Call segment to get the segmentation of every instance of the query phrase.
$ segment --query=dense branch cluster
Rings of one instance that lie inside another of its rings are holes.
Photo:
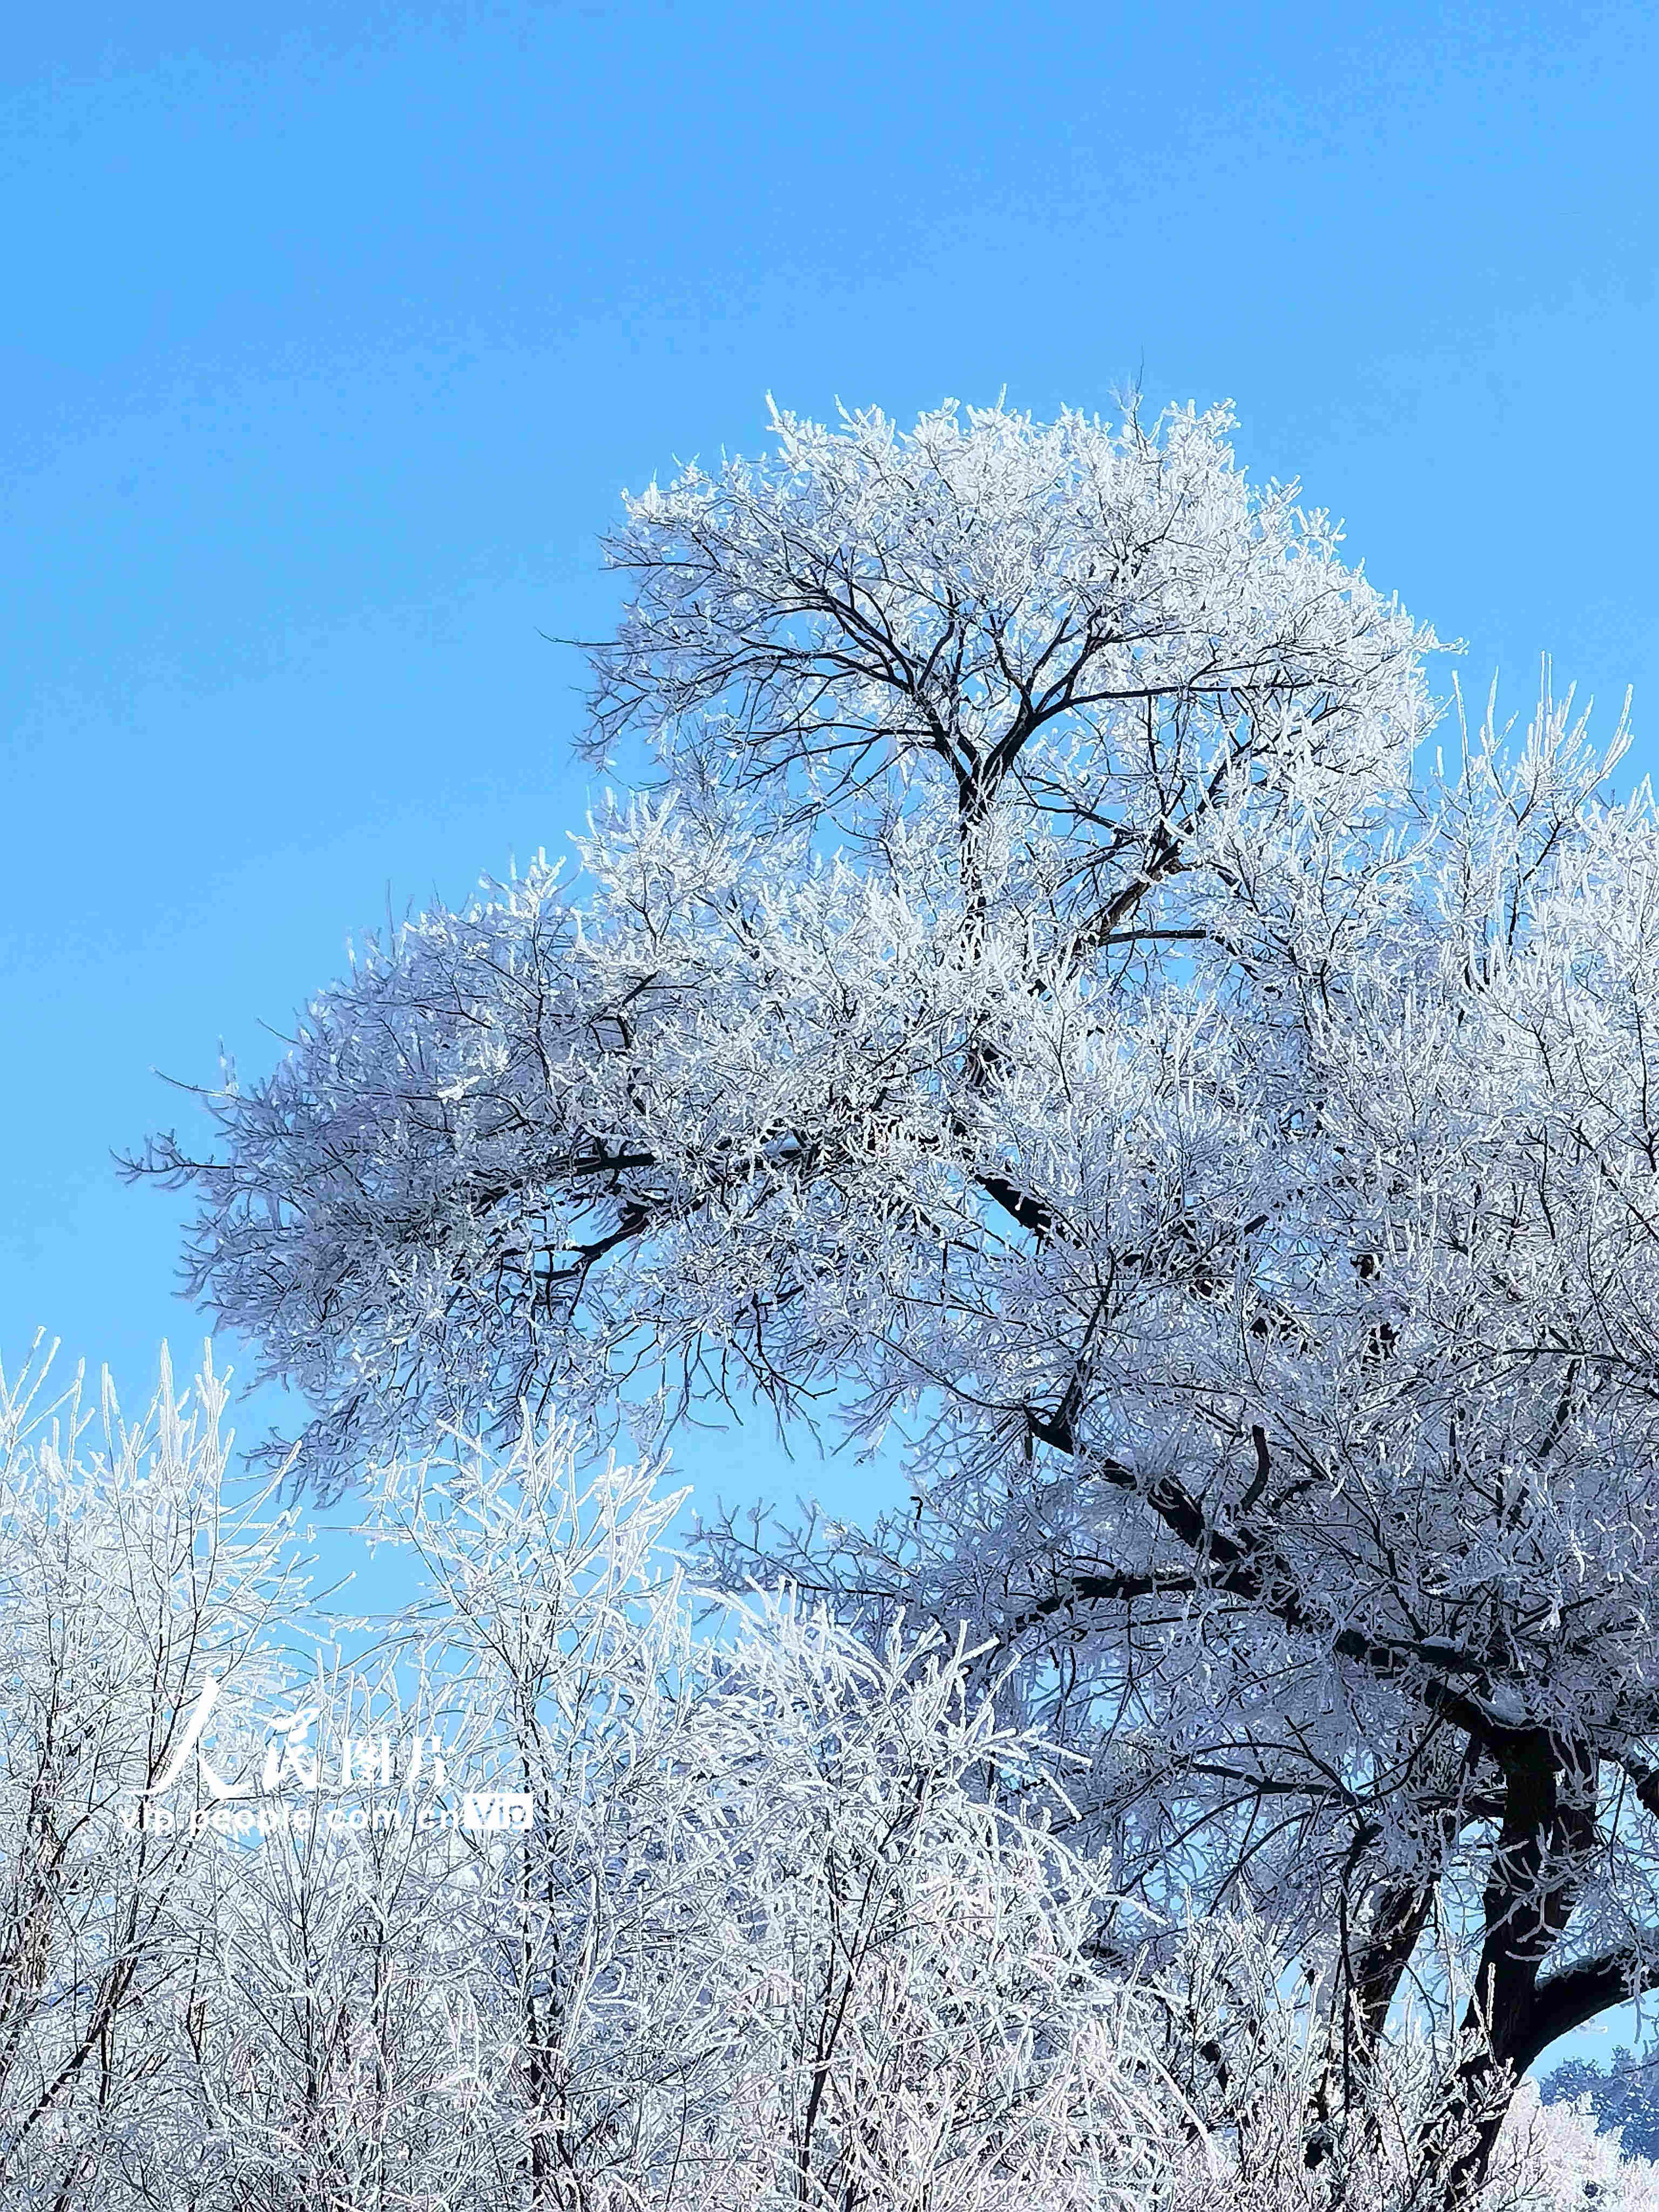
[[[965,1630],[1000,1712],[1079,1762],[1051,1815],[1136,1908],[1228,1902],[1261,1915],[1330,1993],[1334,2081],[1373,2068],[1392,2013],[1440,1944],[1458,1957],[1482,2046],[1448,2093],[1496,2133],[1485,2087],[1609,2003],[1659,1984],[1659,1655],[1652,1613],[1659,1373],[1659,1100],[1650,1076],[1659,925],[1659,823],[1646,792],[1617,803],[1571,708],[1546,697],[1525,736],[1435,726],[1422,631],[1344,560],[1330,521],[1237,470],[1224,415],[1176,410],[1153,426],[945,409],[904,434],[874,413],[828,428],[778,416],[776,451],[633,497],[610,555],[632,594],[613,637],[593,648],[592,750],[647,747],[642,787],[589,823],[568,877],[545,866],[367,945],[270,1075],[210,1094],[216,1151],[159,1139],[145,1164],[198,1193],[189,1285],[316,1404],[301,1471],[337,1486],[450,1421],[514,1428],[523,1411],[656,1446],[684,1414],[755,1401],[907,1453],[915,1508],[872,1529],[711,1525],[706,1559],[729,1588],[781,1576],[860,1636]]]

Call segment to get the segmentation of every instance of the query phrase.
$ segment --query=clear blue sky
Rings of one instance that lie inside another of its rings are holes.
[[[1099,407],[1138,375],[1150,399],[1235,398],[1245,459],[1348,517],[1352,550],[1444,633],[1466,635],[1477,692],[1497,664],[1523,708],[1543,649],[1611,708],[1633,683],[1639,730],[1655,708],[1656,16],[1644,6],[1109,8],[614,6],[91,9],[70,1],[13,18],[1,64],[4,276],[3,905],[4,1079],[0,1089],[0,1347],[13,1358],[40,1322],[138,1395],[163,1333],[185,1354],[200,1326],[171,1296],[177,1205],[118,1184],[108,1155],[176,1110],[149,1071],[210,1079],[221,1035],[248,1066],[386,901],[462,896],[477,874],[563,837],[586,802],[568,757],[579,671],[538,633],[591,629],[610,604],[593,552],[618,490],[684,455],[759,444],[765,391],[800,410],[875,401],[902,415],[948,395]],[[868,1492],[832,1472],[824,1495],[853,1505]],[[754,1445],[733,1487],[771,1479]]]

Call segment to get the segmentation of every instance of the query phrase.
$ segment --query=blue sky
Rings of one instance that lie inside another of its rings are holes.
[[[1629,683],[1644,732],[1655,680],[1656,19],[1645,8],[1115,8],[605,6],[99,9],[68,4],[15,18],[0,64],[5,590],[0,593],[5,1077],[0,1093],[0,1354],[14,1360],[39,1322],[139,1395],[163,1334],[186,1357],[201,1323],[172,1296],[178,1203],[117,1182],[108,1154],[179,1113],[150,1071],[210,1079],[220,1036],[256,1068],[297,1004],[339,969],[349,932],[564,838],[588,791],[568,762],[580,670],[541,634],[599,626],[611,601],[594,554],[619,489],[690,454],[759,444],[766,391],[799,410],[875,402],[902,415],[945,397],[1100,407],[1138,376],[1150,400],[1235,398],[1243,458],[1348,518],[1351,550],[1445,634],[1466,635],[1476,692],[1497,666],[1524,708],[1543,649],[1613,712]],[[692,1472],[737,1491],[797,1484],[759,1439],[693,1453]],[[811,1481],[843,1508],[867,1501],[869,1481],[832,1470]]]

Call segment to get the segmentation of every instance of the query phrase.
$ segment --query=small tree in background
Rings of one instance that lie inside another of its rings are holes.
[[[98,2202],[125,2166],[146,2117],[177,2112],[185,2045],[179,2027],[195,2001],[204,1964],[203,1887],[212,1841],[192,1824],[205,1794],[184,1739],[204,1676],[258,1696],[278,1676],[281,1632],[299,1609],[289,1524],[257,1496],[234,1504],[223,1494],[225,1385],[209,1365],[190,1399],[177,1399],[164,1355],[160,1390],[142,1421],[125,1423],[106,1384],[100,1401],[88,1404],[78,1384],[52,1401],[39,1360],[0,1383],[0,2181],[8,2202],[45,2206]],[[161,1825],[140,1817],[161,1808],[161,1786],[170,1786]]]
[[[1606,2065],[1576,2058],[1565,2061],[1543,2077],[1542,2095],[1546,2103],[1588,2106],[1599,2127],[1618,2135],[1629,2152],[1651,2160],[1659,2152],[1659,2096],[1656,2095],[1654,2061],[1641,2059],[1620,2045]]]

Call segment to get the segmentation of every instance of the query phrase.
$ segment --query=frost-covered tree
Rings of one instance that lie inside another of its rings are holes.
[[[1541,2083],[1543,2100],[1548,2105],[1566,2104],[1588,2110],[1600,2129],[1618,2134],[1628,2151],[1651,2160],[1659,2151],[1659,2099],[1656,2097],[1653,2059],[1642,2059],[1620,2045],[1605,2066],[1574,2057],[1553,2069]]]
[[[94,2203],[127,2166],[149,2118],[175,2108],[180,2078],[179,2019],[187,2013],[204,1966],[203,1860],[212,1844],[191,1820],[204,1797],[199,1772],[179,1765],[202,1674],[258,1692],[272,1679],[271,1643],[297,1607],[284,1521],[223,1494],[225,1387],[209,1367],[191,1397],[176,1398],[164,1358],[160,1391],[141,1422],[125,1423],[106,1384],[100,1403],[86,1401],[77,1383],[54,1400],[39,1358],[0,1382],[0,2203],[58,2206]],[[161,1822],[144,1818],[159,1784],[177,1783]]]
[[[1236,470],[1224,416],[1175,411],[1154,426],[945,410],[903,434],[874,414],[828,429],[779,416],[777,451],[632,498],[610,552],[633,597],[594,660],[593,750],[646,749],[645,788],[589,825],[571,881],[544,867],[367,946],[270,1077],[211,1094],[218,1154],[158,1142],[148,1164],[199,1192],[190,1285],[318,1405],[304,1463],[325,1484],[445,1419],[517,1422],[520,1407],[659,1437],[708,1405],[769,1399],[785,1423],[832,1418],[908,1451],[915,1505],[874,1530],[715,1528],[711,1556],[729,1581],[781,1572],[844,1617],[940,1628],[1026,1659],[1005,1697],[1083,1759],[1074,1839],[1108,1851],[1118,1893],[1143,1901],[1247,1899],[1322,1976],[1332,2013],[1328,2100],[1358,2094],[1393,2007],[1436,1938],[1484,2039],[1447,2108],[1474,2111],[1579,2020],[1659,1978],[1659,1662],[1651,1622],[1659,1139],[1650,1082],[1659,833],[1647,795],[1616,806],[1570,712],[1547,701],[1524,739],[1468,734],[1425,769],[1427,635],[1343,561],[1328,521]]]
[[[471,1450],[407,1468],[380,1493],[381,1532],[418,1552],[429,1594],[398,1626],[397,1647],[462,1723],[453,1754],[469,1771],[522,1790],[536,1810],[526,1837],[463,1838],[419,1923],[448,1923],[451,1968],[422,1975],[427,1988],[465,1990],[471,2050],[447,2072],[449,2100],[481,2148],[470,2162],[483,2203],[707,2207],[710,2212],[944,2203],[988,2212],[1030,2199],[1085,2209],[1141,2203],[1191,2117],[1158,2053],[1160,2023],[1147,1999],[1090,1957],[1100,1879],[993,1784],[1044,1762],[1042,1741],[1000,1718],[960,1639],[888,1638],[879,1650],[787,1595],[731,1612],[718,1639],[696,1633],[693,1601],[659,1539],[681,1499],[655,1494],[650,1471],[614,1466],[579,1476],[561,1438],[526,1439],[504,1459]]]

